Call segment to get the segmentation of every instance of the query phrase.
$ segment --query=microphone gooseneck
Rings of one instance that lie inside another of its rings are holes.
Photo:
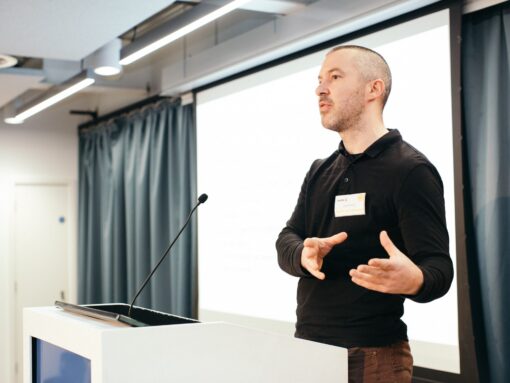
[[[166,257],[169,253],[171,248],[184,230],[188,224],[193,214],[200,204],[204,203],[208,198],[208,194],[202,194],[198,199],[198,201],[189,214],[184,224],[178,233],[156,265],[144,281],[141,286],[138,290],[130,304],[128,312],[128,316],[131,317],[131,313],[133,305],[137,298],[143,290],[155,272]]]

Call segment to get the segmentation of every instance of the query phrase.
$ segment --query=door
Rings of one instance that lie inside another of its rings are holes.
[[[68,285],[68,225],[67,221],[68,213],[68,184],[19,184],[15,186],[14,241],[14,287],[16,354],[16,360],[17,382],[22,382],[23,361],[22,326],[22,307],[43,306],[53,305],[55,300],[66,300]]]

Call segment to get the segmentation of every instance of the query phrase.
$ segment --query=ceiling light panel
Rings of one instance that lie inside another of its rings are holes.
[[[221,17],[227,14],[251,1],[252,0],[234,0],[223,6],[219,7],[209,4],[199,4],[192,9],[181,16],[175,19],[169,24],[156,29],[148,33],[138,40],[129,45],[122,50],[120,64],[123,65],[128,65],[146,56],[180,38]]]

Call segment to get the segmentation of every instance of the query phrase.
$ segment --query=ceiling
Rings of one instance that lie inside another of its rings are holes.
[[[0,3],[0,24],[2,33],[0,35],[0,52],[17,56],[66,60],[80,60],[108,42],[170,5],[176,0],[153,0],[147,1],[131,0],[3,0]]]
[[[0,5],[0,53],[16,56],[22,63],[26,62],[28,67],[15,67],[0,70],[0,108],[10,102],[19,101],[15,98],[32,95],[34,89],[43,90],[74,75],[80,71],[80,61],[87,56],[113,39],[125,33],[138,24],[173,4],[176,0],[153,0],[149,1],[129,0],[89,0],[85,1],[75,0],[1,0]]]
[[[274,59],[357,28],[372,24],[397,14],[402,14],[438,0],[253,0],[244,6],[130,66],[124,67],[121,75],[111,78],[99,78],[92,88],[95,93],[118,95],[124,90],[142,98],[155,94],[177,94],[218,78],[218,73],[232,73],[233,65],[241,70],[261,64],[257,61]],[[232,0],[149,0],[0,0],[0,53],[16,56],[21,62],[16,67],[0,69],[0,106],[5,112],[15,104],[69,78],[83,70],[89,55],[117,37],[121,37],[124,46],[137,44],[159,28],[171,26],[195,7],[207,3],[223,5]],[[362,23],[351,24],[358,18]],[[298,43],[307,40],[306,45]]]
[[[0,53],[17,57],[21,62],[14,68],[0,69],[0,108],[10,103],[19,103],[18,98],[26,99],[28,94],[33,97],[33,89],[40,89],[39,93],[52,85],[60,83],[80,72],[89,55],[115,38],[122,37],[124,45],[130,44],[130,40],[181,15],[185,11],[200,3],[200,0],[177,1],[173,0],[154,0],[148,1],[130,0],[1,0],[0,8]],[[125,68],[123,75],[110,79],[100,79],[97,83],[101,92],[108,92],[110,88],[116,92],[119,88],[138,89],[152,89],[154,94],[158,87],[149,85],[154,81],[154,73],[150,66],[152,62],[168,56],[164,52],[129,68]],[[254,0],[244,8],[253,10],[245,12],[245,19],[252,14],[281,13],[301,7],[316,0],[294,0],[290,2],[275,0]],[[206,0],[214,4],[222,5],[228,0]]]

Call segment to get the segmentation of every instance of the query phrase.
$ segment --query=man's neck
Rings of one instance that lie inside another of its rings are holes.
[[[348,153],[353,154],[358,154],[362,153],[376,141],[387,133],[388,129],[387,130],[381,120],[380,123],[361,126],[353,127],[345,131],[340,133],[343,144]]]

